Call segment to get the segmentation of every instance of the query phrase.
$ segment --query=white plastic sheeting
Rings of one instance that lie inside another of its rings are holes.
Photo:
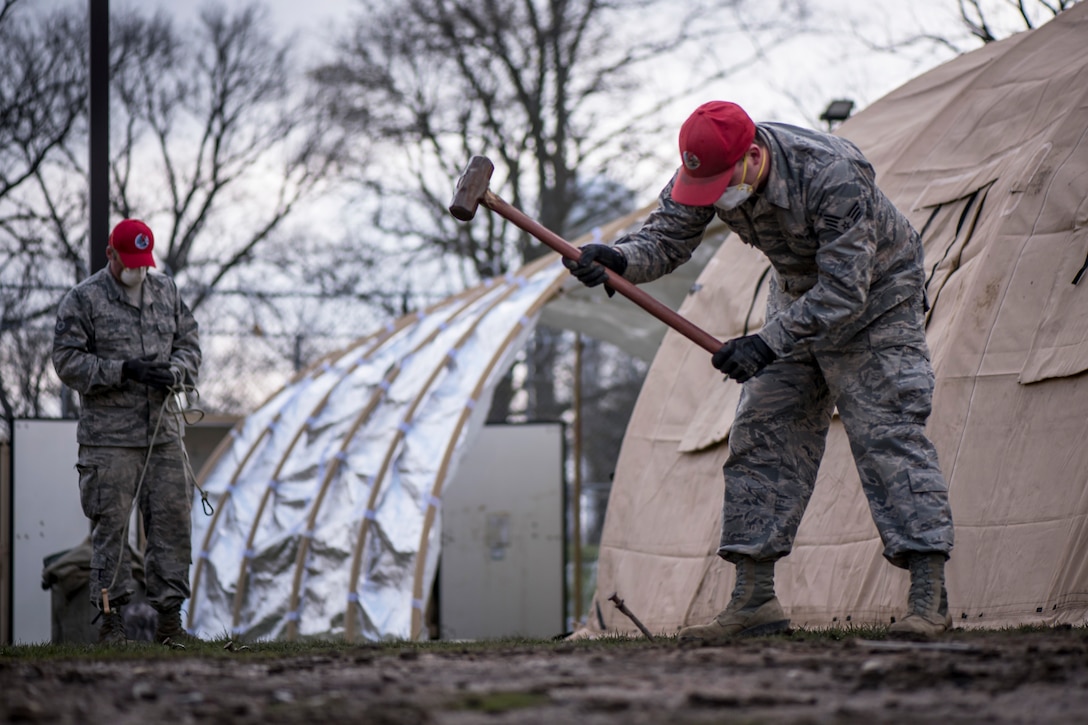
[[[389,326],[320,364],[280,391],[236,428],[206,468],[202,484],[216,509],[212,518],[194,511],[193,593],[188,605],[188,627],[198,635],[253,639],[342,636],[348,639],[419,638],[439,552],[442,490],[472,435],[485,420],[492,392],[535,325],[539,311],[569,276],[554,255],[513,275],[494,280]]]

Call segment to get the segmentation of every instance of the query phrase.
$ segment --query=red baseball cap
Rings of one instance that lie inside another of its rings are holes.
[[[144,222],[134,219],[124,219],[116,225],[109,236],[108,245],[114,248],[126,268],[151,267],[156,266],[152,253],[154,245],[154,238],[151,230]]]
[[[698,107],[680,128],[679,145],[682,164],[671,192],[672,198],[679,203],[692,206],[711,206],[729,186],[734,165],[743,157],[755,138],[755,124],[741,107],[733,103],[721,101],[711,101]]]

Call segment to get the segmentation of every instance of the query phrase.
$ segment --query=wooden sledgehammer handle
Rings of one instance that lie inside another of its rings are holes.
[[[719,350],[723,343],[610,269],[606,268],[607,285],[658,319],[712,354]],[[482,202],[488,208],[506,218],[566,258],[578,261],[581,255],[580,250],[503,200],[489,190],[484,195]]]
[[[481,156],[474,156],[459,181],[449,210],[454,217],[465,222],[472,219],[478,204],[482,204],[536,238],[564,257],[576,261],[582,256],[580,250],[556,234],[500,198],[488,189],[489,180],[494,167],[489,160]],[[662,322],[712,354],[719,350],[723,343],[610,269],[605,268],[609,286]]]

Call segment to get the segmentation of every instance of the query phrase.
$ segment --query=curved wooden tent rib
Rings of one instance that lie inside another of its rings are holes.
[[[466,398],[430,489],[430,500],[418,500],[427,494],[426,482],[412,487],[410,495],[422,513],[423,537],[413,571],[411,631],[414,638],[420,630],[423,578],[427,571],[428,537],[436,525],[438,500],[455,458],[458,442],[472,419],[471,412],[486,391],[486,384],[515,341],[527,328],[528,322],[555,293],[568,275],[530,279],[556,260],[549,255],[508,276],[494,279],[393,322],[347,349],[330,353],[293,377],[263,402],[261,417],[272,416],[256,430],[246,430],[244,419],[236,424],[203,465],[198,480],[217,477],[218,505],[203,535],[202,548],[194,568],[191,601],[187,614],[188,627],[202,627],[201,606],[216,608],[211,601],[200,603],[199,596],[209,599],[208,584],[216,566],[223,566],[227,579],[216,584],[215,601],[231,596],[231,633],[239,633],[253,597],[249,587],[260,561],[252,552],[260,540],[264,514],[273,510],[278,500],[276,482],[291,469],[291,461],[303,455],[317,455],[316,442],[304,443],[303,433],[315,431],[344,381],[381,353],[384,344],[420,319],[436,326],[432,331],[419,330],[427,336],[403,355],[398,352],[352,420],[342,413],[351,413],[355,403],[339,407],[334,429],[324,430],[318,478],[298,481],[317,488],[304,488],[305,517],[291,515],[286,533],[296,546],[285,628],[288,642],[300,637],[301,615],[307,599],[308,565],[315,555],[315,532],[322,514],[351,458],[346,455],[381,409],[392,384],[406,377],[406,359],[430,347],[435,356],[434,343],[454,320],[466,328],[458,336],[422,382],[413,378],[408,398],[391,410],[398,424],[387,443],[381,443],[375,452],[383,457],[376,473],[370,477],[363,518],[356,522],[345,614],[345,639],[353,642],[359,635],[361,624],[367,621],[360,592],[368,580],[374,552],[368,550],[368,540],[373,538],[376,507],[386,494],[399,469],[398,456],[412,428],[430,408],[428,402],[440,390],[454,384],[458,396],[447,403]],[[521,297],[517,309],[528,309],[516,321],[503,320],[497,333],[510,326],[497,351],[489,354],[496,337],[480,338],[480,328],[502,318],[492,314],[528,285],[532,285],[532,297]],[[474,365],[487,364],[478,378],[450,378],[451,361],[474,340],[483,340],[485,358],[477,358]],[[248,511],[256,498],[251,474],[264,472],[272,468],[250,521],[240,520],[236,506],[224,513],[232,498],[244,497]],[[208,554],[232,541],[240,545],[240,532],[248,527],[233,592],[223,586],[231,583],[233,548],[225,561]],[[445,431],[454,412],[450,411],[433,420]],[[407,594],[407,576],[403,576],[397,593]],[[343,367],[329,370],[330,359],[338,359]],[[327,453],[339,440],[337,453]],[[286,392],[291,394],[283,401],[275,400]],[[426,374],[428,362],[416,372]],[[320,385],[316,388],[306,380],[310,377]],[[318,402],[308,403],[316,395],[322,396]],[[445,319],[430,319],[437,312]],[[286,433],[291,436],[281,451]],[[300,391],[288,390],[300,384]],[[269,408],[283,403],[277,411]]]
[[[305,568],[311,537],[307,532],[312,532],[326,495],[339,470],[342,456],[348,449],[359,428],[368,421],[381,402],[392,383],[399,377],[402,367],[399,359],[386,373],[381,383],[375,387],[367,403],[356,417],[342,441],[338,453],[327,468],[318,493],[307,518],[306,528],[297,553],[288,612],[295,612],[300,606],[302,574]],[[463,314],[478,300],[495,286],[492,281],[485,285],[481,285],[461,295],[464,299],[463,303],[449,314],[445,321],[423,339],[407,355],[411,356],[431,343],[445,327]],[[294,641],[298,635],[298,618],[291,617],[287,625],[287,641]]]
[[[309,431],[311,422],[327,403],[330,395],[343,380],[358,368],[362,361],[367,359],[386,342],[405,329],[441,308],[459,300],[461,296],[445,300],[416,314],[403,316],[376,335],[366,351],[355,356],[355,361],[343,371],[305,418],[286,448],[270,478],[274,483],[278,477],[303,433]],[[274,486],[270,485],[265,488],[257,511],[251,524],[243,552],[232,607],[232,633],[239,627],[242,606],[244,605],[248,579],[249,555],[260,527],[260,523],[268,501],[274,492]]]
[[[234,445],[245,423],[244,418],[236,422],[228,433],[223,437],[203,464],[197,476],[197,482],[203,483],[211,472],[219,463],[223,455]],[[263,407],[289,387],[294,385],[313,371],[322,366],[329,360],[337,356],[339,352],[330,352],[319,358],[315,362],[296,373],[257,406],[258,410]],[[374,333],[363,338],[363,342],[380,333]]]
[[[233,487],[253,454],[277,426],[282,416],[282,409],[277,412],[258,436],[254,440],[237,466],[225,490],[217,501],[216,508],[204,537],[194,568],[187,619],[187,627],[192,628],[196,607],[197,595],[202,579],[203,568],[209,549],[210,543],[225,503],[229,500]],[[239,421],[221,441],[202,467],[198,480],[203,483],[209,474],[218,466],[222,457],[236,442],[244,421]],[[334,355],[330,354],[323,357],[306,369],[301,371],[267,398],[262,405],[266,405],[289,387],[295,385],[327,362]],[[375,338],[380,332],[363,339]]]
[[[234,443],[244,426],[244,417],[234,424],[228,434],[223,437],[203,464],[197,476],[197,481],[202,483],[214,468],[218,465],[221,458]],[[337,351],[326,354],[307,367],[297,372],[257,406],[258,410],[263,407],[289,387],[295,384],[314,370],[322,366],[329,360],[337,356]],[[378,333],[374,333],[363,338],[364,342]]]
[[[355,542],[350,577],[348,583],[348,599],[345,611],[345,639],[352,643],[357,635],[353,605],[357,605],[361,610],[362,605],[358,598],[358,583],[363,563],[365,544],[370,531],[370,512],[372,512],[380,490],[399,444],[405,435],[405,431],[412,422],[415,411],[430,391],[433,384],[448,365],[438,365],[421,387],[419,392],[402,418],[397,431],[388,446],[378,473],[371,484],[371,491],[367,504],[366,513],[363,518]],[[458,350],[466,343],[487,315],[518,290],[524,277],[520,275],[513,281],[507,283],[509,287],[494,299],[454,344],[450,350]]]
[[[450,469],[450,465],[461,434],[471,415],[473,405],[477,402],[492,372],[505,352],[523,330],[524,323],[520,320],[518,325],[510,331],[489,362],[487,366],[481,373],[469,399],[472,404],[464,406],[447,443],[430,495],[430,504],[427,508],[421,533],[413,580],[413,602],[422,602],[427,550],[430,531],[436,516],[436,506],[435,502],[439,500]],[[531,317],[539,312],[566,280],[566,275],[558,277],[530,307],[523,316],[523,320]],[[418,638],[422,629],[422,608],[413,606],[411,623],[410,638],[414,640]]]
[[[337,385],[353,372],[358,367],[359,361],[366,355],[359,355],[353,363],[340,372],[339,377],[330,383],[325,393],[302,421],[283,452],[270,477],[269,483],[263,491],[259,505],[250,526],[240,563],[233,599],[231,632],[237,631],[247,588],[249,564],[254,543],[268,502],[274,493],[280,475],[302,435],[310,430],[311,423],[327,403],[330,395]],[[372,353],[387,337],[377,341],[366,354]]]

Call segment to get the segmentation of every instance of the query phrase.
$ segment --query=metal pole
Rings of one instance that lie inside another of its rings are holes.
[[[573,400],[573,450],[574,462],[573,485],[573,530],[572,535],[573,557],[573,620],[576,627],[580,623],[582,615],[582,566],[581,513],[582,470],[582,358],[583,345],[581,333],[576,333],[574,351]]]
[[[89,0],[89,126],[89,222],[88,226],[89,272],[93,273],[107,265],[105,245],[109,231],[109,0]]]

